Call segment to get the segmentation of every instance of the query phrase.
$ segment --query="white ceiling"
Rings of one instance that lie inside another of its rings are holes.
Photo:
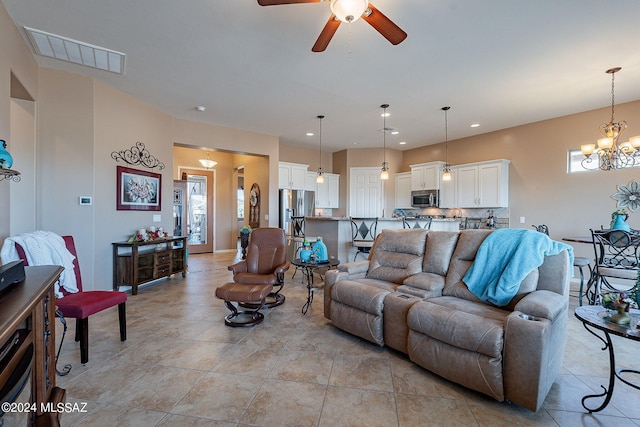
[[[381,147],[381,104],[390,103],[387,126],[399,129],[400,135],[386,135],[387,147],[406,149],[444,141],[444,122],[442,106],[449,105],[449,136],[450,140],[610,105],[610,77],[604,70],[619,65],[623,70],[616,75],[616,104],[640,99],[640,0],[378,0],[372,3],[409,34],[404,42],[394,47],[363,20],[341,25],[325,53],[311,53],[311,48],[330,15],[328,3],[260,7],[255,0],[1,0],[23,35],[23,25],[127,54],[125,76],[37,56],[39,65],[92,76],[140,99],[173,116],[278,136],[287,144],[317,146],[318,115],[323,113],[323,149],[330,151],[358,147]],[[195,110],[199,104],[207,107],[204,113]],[[639,116],[615,118],[640,121]],[[474,121],[482,125],[476,129],[469,128]],[[317,132],[313,138],[305,135],[309,131]],[[594,140],[598,124],[594,122]]]

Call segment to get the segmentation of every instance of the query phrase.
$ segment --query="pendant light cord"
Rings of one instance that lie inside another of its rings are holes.
[[[445,162],[447,167],[449,166],[448,159],[448,111],[451,107],[447,106],[440,108],[444,111],[445,117]]]
[[[322,170],[322,119],[326,116],[322,115],[318,115],[317,117],[319,120],[319,151],[320,155],[319,162],[320,167],[319,165],[320,170]]]

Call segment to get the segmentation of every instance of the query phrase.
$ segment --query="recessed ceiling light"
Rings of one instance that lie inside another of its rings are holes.
[[[206,109],[206,107],[204,106],[198,106],[197,105],[196,110],[200,112],[204,112]]]
[[[307,131],[306,136],[314,136],[314,133],[312,132],[308,132]]]
[[[395,130],[391,131],[392,136],[393,135],[395,135],[399,134],[399,131],[398,130]]]
[[[351,144],[355,145],[359,145],[359,142],[354,142]]]
[[[405,145],[408,143],[405,141],[401,141],[400,140],[399,145]]]
[[[379,116],[384,117],[389,117],[390,115],[390,113],[388,112],[384,113],[380,113],[382,114]]]
[[[480,126],[480,124],[478,123],[474,123],[470,125],[471,128],[475,128]]]

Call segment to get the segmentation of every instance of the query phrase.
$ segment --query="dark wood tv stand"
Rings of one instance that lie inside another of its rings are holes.
[[[54,286],[64,268],[59,266],[25,266],[25,280],[0,292],[0,345],[9,342],[17,333],[24,334],[24,341],[17,346],[14,356],[8,356],[7,370],[11,370],[11,366],[15,366],[32,344],[33,352],[32,367],[30,375],[31,393],[31,402],[35,411],[29,412],[30,424],[37,426],[58,426],[60,413],[42,411],[47,408],[55,409],[58,403],[64,402],[65,390],[56,387],[55,350],[55,300]],[[7,381],[10,373],[0,370],[0,381]]]
[[[148,282],[180,273],[185,277],[187,270],[187,237],[174,237],[150,241],[138,242],[118,242],[112,243],[113,249],[113,282],[114,290],[119,290],[119,286],[131,286],[133,296],[137,294],[139,285]]]

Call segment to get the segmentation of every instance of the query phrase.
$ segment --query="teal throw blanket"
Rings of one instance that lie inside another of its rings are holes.
[[[478,249],[475,260],[462,279],[472,293],[482,300],[500,306],[507,305],[516,294],[523,279],[536,268],[543,264],[545,256],[555,255],[564,250],[569,251],[571,266],[573,262],[573,248],[566,244],[552,240],[545,234],[533,230],[521,229],[498,229],[487,236]]]

